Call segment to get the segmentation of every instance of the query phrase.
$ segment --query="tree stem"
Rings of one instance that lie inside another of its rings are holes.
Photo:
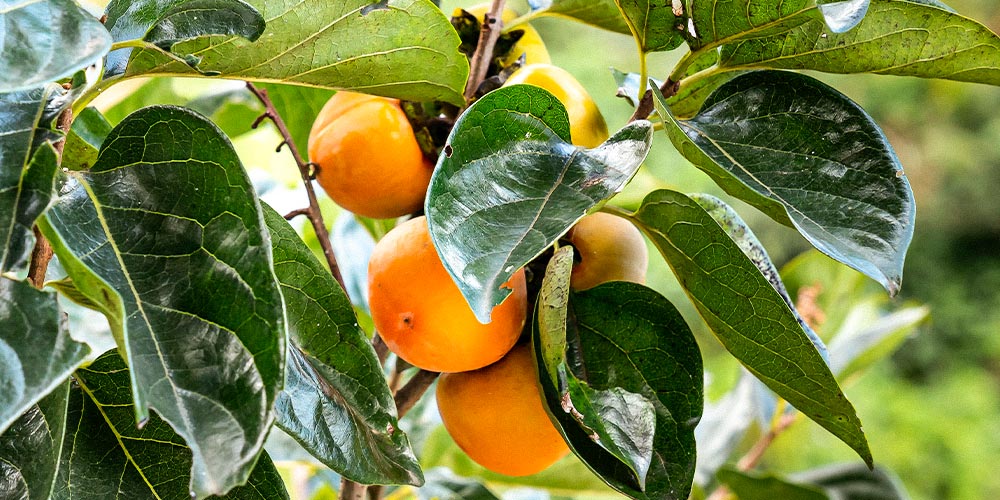
[[[251,127],[256,128],[264,119],[270,119],[274,124],[283,138],[282,145],[287,145],[299,169],[306,191],[309,203],[308,208],[295,211],[294,214],[303,214],[307,216],[311,223],[330,269],[331,273],[340,285],[346,290],[342,276],[334,254],[330,237],[321,213],[316,195],[312,183],[313,176],[312,169],[315,165],[305,161],[301,155],[288,130],[283,120],[275,108],[265,89],[260,89],[248,81],[246,85],[248,89],[265,106],[265,111]]]
[[[477,46],[470,63],[470,74],[464,94],[467,103],[472,101],[480,85],[485,78],[496,42],[502,30],[502,14],[505,4],[505,0],[492,0],[490,9],[485,16],[482,24]]]
[[[398,417],[401,418],[418,402],[421,397],[433,383],[439,375],[439,373],[421,369],[408,380],[396,393],[394,398],[397,408]]]
[[[53,256],[53,250],[50,243],[42,234],[36,225],[33,230],[36,241],[31,254],[27,279],[34,287],[41,289],[44,285],[48,266]],[[56,128],[68,135],[73,119],[72,107],[68,107],[59,115]],[[60,165],[66,141],[64,137],[63,139],[53,144]]]
[[[647,119],[654,109],[654,99],[652,89],[646,90],[638,104],[635,111],[628,121],[630,123],[642,119]],[[669,79],[660,87],[660,91],[665,99],[675,95],[679,87],[679,83]]]

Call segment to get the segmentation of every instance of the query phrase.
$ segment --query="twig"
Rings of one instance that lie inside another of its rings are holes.
[[[364,500],[367,486],[349,480],[344,477],[341,482],[340,492],[339,493],[338,498],[342,500]]]
[[[373,334],[372,344],[381,365],[384,365],[388,355],[389,350],[388,347],[377,331]]]
[[[398,417],[401,418],[418,402],[421,397],[433,383],[439,375],[439,373],[421,369],[409,379],[407,383],[400,388],[396,393],[394,398],[397,408]]]
[[[629,123],[642,119],[646,119],[652,112],[654,108],[654,103],[653,92],[651,89],[646,91],[637,106],[635,111],[628,121]],[[668,79],[660,88],[661,93],[665,99],[676,95],[679,88],[679,83]]]
[[[265,112],[251,126],[255,128],[266,119],[270,119],[274,124],[284,139],[280,145],[287,145],[299,169],[305,187],[309,202],[309,207],[298,212],[307,215],[311,223],[333,276],[342,287],[346,289],[341,273],[334,254],[331,241],[323,219],[312,183],[313,174],[311,164],[303,159],[285,124],[269,98],[265,89],[260,89],[248,81],[245,85],[265,107]]]
[[[751,449],[737,462],[737,469],[744,472],[751,470],[757,466],[765,453],[773,443],[775,439],[792,425],[797,420],[799,413],[795,411],[788,413],[784,413],[785,405],[778,405],[776,411],[780,412],[780,416],[774,422],[768,432],[761,436]],[[725,485],[721,485],[713,491],[713,493],[705,500],[723,500],[728,498],[730,494],[729,490]]]
[[[31,254],[27,279],[34,287],[41,289],[44,284],[48,266],[53,256],[53,250],[50,243],[42,234],[36,225],[33,229],[35,241]],[[59,116],[57,122],[57,129],[68,135],[73,119],[72,108],[66,108]],[[60,163],[65,145],[66,139],[64,139],[52,144]]]
[[[480,85],[484,80],[489,67],[495,45],[502,29],[502,14],[505,4],[505,0],[492,0],[491,7],[485,16],[482,25],[476,49],[470,62],[470,74],[464,94],[466,102],[470,102],[474,97]]]

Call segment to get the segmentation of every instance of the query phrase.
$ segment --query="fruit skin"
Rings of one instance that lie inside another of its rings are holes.
[[[309,136],[308,149],[310,159],[318,165],[317,180],[326,193],[340,206],[357,214],[374,218],[392,218],[415,212],[421,208],[434,165],[424,156],[398,100],[350,92],[342,91],[335,94],[324,106],[315,120]]]
[[[525,53],[525,64],[550,64],[551,60],[546,47],[539,33],[529,23],[523,23],[511,28],[511,30],[524,30],[523,35],[508,54],[501,59],[501,65],[506,67],[516,62]],[[481,21],[490,8],[488,2],[464,9]],[[501,17],[503,23],[509,23],[518,17],[518,12],[505,7]],[[458,15],[460,9],[456,9],[454,15]],[[508,31],[506,25],[503,30]]]
[[[573,267],[571,277],[571,288],[575,290],[585,290],[608,281],[628,281],[643,284],[648,266],[648,251],[643,237],[637,228],[626,219],[607,213],[597,212],[584,217],[573,226],[565,238],[574,246],[579,260]]]
[[[417,217],[395,227],[377,243],[369,262],[369,302],[372,318],[376,328],[389,349],[414,366],[437,372],[457,372],[477,369],[496,361],[509,351],[520,336],[527,314],[527,296],[524,270],[518,270],[504,286],[512,289],[512,293],[492,311],[492,321],[485,325],[480,323],[443,265],[432,243],[425,217]]]
[[[469,457],[491,471],[512,476],[522,476],[540,472],[567,454],[569,450],[564,440],[554,426],[544,408],[530,345],[522,344],[517,346],[498,362],[476,371],[442,375],[438,382],[436,396],[440,414],[448,432]]]
[[[537,86],[549,91],[564,105],[568,113],[573,144],[589,148],[597,147],[609,137],[607,125],[596,104],[584,87],[567,71],[550,64],[531,64],[520,68],[507,79],[504,85],[529,84]]]

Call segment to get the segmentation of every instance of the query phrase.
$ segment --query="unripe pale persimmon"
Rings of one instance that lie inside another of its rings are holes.
[[[523,30],[523,34],[508,54],[501,59],[501,65],[506,66],[515,63],[523,54],[525,57],[525,64],[549,64],[551,60],[546,47],[539,33],[529,23],[524,23],[511,28],[515,30]],[[484,3],[464,9],[481,21],[489,9],[490,4]],[[505,8],[501,17],[504,24],[509,23],[518,17],[517,12],[509,8]],[[458,15],[458,10],[452,15]]]
[[[648,265],[648,251],[643,237],[637,228],[626,219],[607,213],[597,212],[584,217],[572,227],[566,238],[575,248],[579,261],[574,264],[571,276],[571,287],[576,290],[585,290],[608,281],[629,281],[637,283],[644,283]]]
[[[520,336],[527,315],[527,297],[524,270],[518,270],[505,285],[513,291],[503,302],[492,310],[491,322],[485,325],[480,323],[442,263],[432,243],[425,217],[417,217],[395,227],[376,244],[369,263],[369,304],[374,325],[390,350],[414,366],[437,372],[454,372],[478,369],[496,361],[509,351]]]
[[[350,92],[342,91],[335,94],[325,105],[315,120],[310,133],[308,147],[310,160],[318,165],[317,180],[326,193],[340,206],[357,214],[374,218],[392,218],[415,212],[421,208],[434,165],[424,155],[416,139],[412,128],[398,100]]]
[[[540,472],[567,454],[568,447],[550,419],[544,407],[530,346],[525,344],[514,348],[500,361],[476,371],[442,375],[438,382],[436,393],[438,408],[447,431],[470,458],[489,470],[506,475],[521,476]]]
[[[568,71],[550,64],[530,64],[519,69],[509,77],[503,85],[528,84],[540,87],[550,92],[564,105],[568,114],[573,144],[589,148],[593,148],[604,142],[609,136],[607,125],[595,102],[587,91]]]

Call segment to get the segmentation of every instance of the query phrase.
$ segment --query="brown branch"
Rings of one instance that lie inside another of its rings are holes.
[[[760,437],[754,445],[737,463],[737,469],[743,472],[749,471],[757,466],[765,453],[773,443],[775,439],[791,426],[798,419],[799,413],[795,411],[782,415],[767,433]],[[729,489],[724,485],[720,485],[706,500],[723,500],[729,498],[730,494]],[[785,405],[778,405],[778,411],[784,411]]]
[[[343,478],[341,482],[340,492],[339,493],[338,498],[342,500],[364,500],[367,486],[352,481],[345,478]]]
[[[496,42],[502,29],[502,14],[505,4],[505,0],[492,0],[490,9],[484,17],[476,49],[470,61],[470,74],[464,94],[466,102],[470,102],[474,97],[488,70]]]
[[[388,347],[377,331],[373,334],[372,344],[378,358],[380,364],[384,365],[388,355],[389,350]]]
[[[439,373],[421,369],[408,380],[396,393],[394,398],[397,408],[398,417],[401,418],[418,402],[421,397],[433,383],[439,375]]]
[[[36,225],[33,230],[36,241],[31,253],[27,280],[35,287],[41,289],[44,284],[48,266],[53,256],[53,250],[50,243],[42,234]],[[57,129],[68,135],[73,120],[72,107],[67,107],[59,116],[57,122]],[[64,137],[63,139],[53,144],[60,165],[66,141]]]
[[[628,121],[630,123],[642,119],[647,119],[654,109],[654,103],[653,90],[647,90],[638,104],[635,111]],[[674,82],[668,79],[660,88],[661,93],[665,99],[674,96],[679,89],[679,82]]]
[[[307,215],[316,234],[332,274],[341,286],[346,289],[341,273],[334,254],[330,237],[321,213],[315,191],[312,184],[313,174],[313,165],[303,159],[285,124],[269,98],[265,89],[260,89],[248,81],[246,85],[248,89],[265,106],[265,111],[251,126],[255,128],[266,119],[270,119],[274,124],[283,138],[281,145],[287,145],[299,169],[306,191],[309,202],[309,209],[302,209],[301,213]]]

